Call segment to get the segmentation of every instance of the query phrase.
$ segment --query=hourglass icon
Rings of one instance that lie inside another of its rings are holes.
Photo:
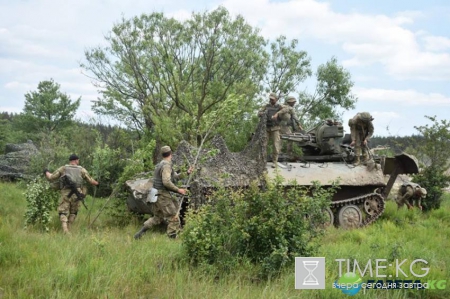
[[[305,261],[304,259],[303,264],[304,268],[308,271],[308,275],[304,278],[303,283],[303,285],[319,285],[319,282],[317,278],[312,274],[315,269],[317,268],[319,261]]]

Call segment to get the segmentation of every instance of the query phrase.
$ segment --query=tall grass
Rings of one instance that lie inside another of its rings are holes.
[[[132,237],[141,224],[139,219],[122,228],[108,226],[114,221],[105,214],[101,215],[92,229],[88,229],[87,211],[81,209],[70,236],[62,235],[56,211],[48,234],[32,227],[24,230],[25,199],[23,195],[24,189],[11,183],[0,183],[0,297],[7,298],[349,298],[338,290],[331,287],[333,281],[338,278],[338,268],[335,259],[356,259],[363,265],[368,259],[409,260],[420,258],[427,260],[431,269],[426,279],[450,279],[449,236],[450,213],[449,196],[445,199],[442,209],[424,215],[417,211],[397,210],[394,203],[387,201],[387,208],[381,219],[367,228],[349,231],[329,228],[321,243],[320,256],[326,256],[326,272],[327,282],[325,290],[295,290],[294,267],[287,269],[279,278],[269,281],[260,281],[242,269],[236,270],[232,275],[220,276],[210,276],[200,269],[190,267],[182,255],[182,241],[166,239],[163,227],[147,233],[141,240],[135,241]],[[450,298],[450,285],[444,290],[367,290],[365,294],[361,291],[357,296],[367,298]],[[91,211],[91,221],[105,201],[99,199],[87,198],[87,204]]]

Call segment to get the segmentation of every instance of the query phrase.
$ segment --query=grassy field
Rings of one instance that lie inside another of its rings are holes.
[[[422,266],[430,267],[429,273],[425,277],[417,278],[423,282],[430,280],[450,280],[450,259],[449,255],[450,241],[450,196],[446,198],[441,209],[425,215],[417,211],[397,210],[394,203],[387,201],[387,208],[381,219],[367,228],[349,231],[329,228],[321,241],[322,246],[318,255],[326,257],[326,290],[295,290],[294,267],[286,270],[279,278],[269,281],[259,281],[241,269],[230,275],[214,277],[189,266],[183,258],[182,240],[168,240],[163,229],[147,233],[141,240],[135,241],[132,237],[141,224],[138,220],[122,229],[106,225],[112,221],[103,213],[93,229],[88,229],[87,211],[82,209],[70,236],[63,236],[55,210],[50,233],[44,233],[34,228],[24,229],[24,215],[26,204],[23,194],[24,189],[9,183],[0,183],[0,298],[221,298],[346,298],[350,297],[331,285],[338,277],[339,268],[336,259],[356,260],[363,268],[370,258],[375,265],[375,259],[385,259],[387,263],[407,260],[401,267],[408,276],[398,279],[411,279],[409,264],[416,259],[426,260],[428,265],[418,264],[411,269],[419,274],[423,273]],[[444,289],[409,290],[362,290],[353,298],[450,298],[450,284]],[[87,205],[92,209],[91,221],[104,201],[87,197]],[[379,273],[395,276],[395,268],[389,267]]]

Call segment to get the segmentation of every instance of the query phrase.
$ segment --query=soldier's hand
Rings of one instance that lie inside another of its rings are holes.
[[[181,195],[186,195],[187,191],[186,189],[180,189],[182,188],[178,189],[178,193],[183,194]]]
[[[46,173],[50,171],[46,168],[43,170],[44,177],[45,175],[46,177]]]
[[[355,146],[356,143],[353,139],[352,142],[351,141],[350,146]]]

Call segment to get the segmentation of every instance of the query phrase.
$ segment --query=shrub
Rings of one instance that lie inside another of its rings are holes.
[[[51,189],[49,184],[43,177],[38,177],[29,183],[28,183],[25,195],[27,203],[27,209],[25,213],[25,228],[29,225],[38,225],[44,230],[48,232],[49,230],[49,225],[51,218],[51,211],[55,210],[58,204],[59,192]]]
[[[323,209],[329,206],[332,190],[325,190],[316,185],[308,189],[294,184],[287,189],[282,186],[282,180],[278,179],[274,184],[269,183],[263,193],[259,187],[255,184],[246,189],[240,189],[232,191],[221,188],[211,196],[210,203],[203,206],[197,211],[189,211],[187,218],[187,223],[182,234],[182,240],[185,253],[190,262],[196,265],[206,265],[209,270],[212,264],[218,273],[228,272],[247,262],[258,266],[258,275],[267,278],[278,274],[286,265],[292,265],[296,256],[309,256],[316,252],[318,244],[314,242],[323,232],[326,219]]]

